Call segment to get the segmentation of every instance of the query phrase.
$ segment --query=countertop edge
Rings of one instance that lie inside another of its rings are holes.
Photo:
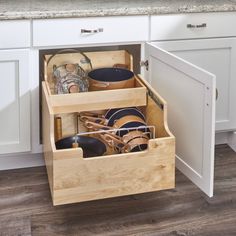
[[[218,8],[209,6],[197,7],[187,8],[189,7],[181,7],[175,10],[174,12],[172,8],[164,7],[159,7],[155,8],[151,7],[139,8],[130,8],[108,9],[100,10],[96,11],[92,10],[80,10],[50,11],[38,11],[16,12],[0,12],[0,20],[12,20],[35,19],[44,19],[67,18],[91,17],[115,16],[123,16],[146,15],[154,15],[175,14],[194,13],[227,12],[231,12],[236,11],[236,6],[231,6],[225,5],[227,6],[219,6]]]

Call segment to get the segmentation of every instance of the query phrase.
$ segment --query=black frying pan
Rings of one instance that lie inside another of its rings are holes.
[[[83,151],[83,157],[85,158],[99,156],[103,155],[106,151],[106,147],[104,143],[98,139],[93,137],[84,136],[74,135],[76,136],[72,136],[64,138],[59,140],[55,143],[56,147],[56,149],[65,149],[72,148],[72,144],[77,142],[82,149]]]
[[[119,119],[125,116],[130,115],[134,115],[141,118],[144,122],[145,120],[145,116],[141,113],[143,112],[139,111],[136,107],[131,107],[127,108],[111,109],[105,114],[105,118],[108,119],[108,126],[113,126],[114,122]]]

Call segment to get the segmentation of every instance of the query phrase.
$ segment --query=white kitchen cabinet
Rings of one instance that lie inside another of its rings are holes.
[[[176,138],[177,167],[208,195],[212,197],[213,191],[214,157],[215,91],[215,76],[197,67],[178,57],[159,48],[154,44],[147,44],[145,53],[145,56],[148,61],[148,71],[146,79],[150,82],[153,88],[167,100],[168,108],[168,123]],[[38,50],[88,46],[97,46],[127,44],[142,44],[149,39],[149,20],[148,16],[134,16],[130,17],[111,17],[72,19],[32,20],[32,48],[30,49],[33,61],[37,63]],[[2,70],[9,83],[7,89],[1,86],[1,93],[6,97],[1,102],[1,126],[0,153],[26,152],[30,150],[30,123],[37,134],[38,119],[30,121],[29,68],[28,59],[29,54],[28,50],[12,50],[7,51],[0,51],[0,56]],[[39,112],[38,105],[38,99],[34,99],[32,111]],[[38,69],[35,65],[33,71],[30,72],[33,75],[38,73]],[[33,83],[36,87],[35,91],[39,91],[37,83]],[[37,92],[34,92],[33,97],[37,97]],[[144,58],[143,52],[141,57]],[[156,40],[154,36],[152,39]]]
[[[176,147],[177,167],[203,191],[209,196],[213,196],[214,161],[214,143],[215,121],[215,77],[214,75],[199,68],[170,53],[159,48],[154,44],[145,44],[145,58],[148,62],[148,71],[145,78],[149,81],[151,85],[167,102],[168,124],[176,139]],[[62,99],[61,96],[56,95],[50,100],[50,104],[60,113],[59,106],[63,106],[69,96]],[[83,93],[77,95],[77,100],[74,95],[75,101],[88,101],[88,99],[83,100]],[[86,109],[92,109],[91,107]],[[156,102],[158,103],[158,98]]]
[[[0,50],[0,67],[1,75],[0,74],[1,81],[0,92],[1,96],[0,103],[0,153],[1,154],[20,152],[25,152],[30,151],[30,141],[31,137],[30,130],[31,125],[30,114],[30,95],[29,72],[29,50],[23,49],[17,50]]]
[[[235,107],[236,95],[236,79],[235,81],[236,73],[236,69],[235,65],[236,59],[236,38],[219,38],[215,39],[207,39],[189,40],[167,41],[155,43],[160,47],[192,63],[216,75],[216,86],[217,90],[216,109],[216,131],[221,131],[236,130],[236,111]]]
[[[146,106],[152,111],[151,116],[155,121],[162,120],[162,113],[165,113],[164,124],[158,123],[158,127],[164,127],[174,133],[176,140],[177,167],[209,196],[213,196],[214,158],[215,88],[215,76],[151,44],[145,44],[145,54],[149,65],[147,77],[152,86],[140,87],[118,90],[111,90],[72,94],[52,94],[46,82],[43,86],[43,130],[44,152],[53,201],[55,205],[92,200],[137,193],[160,190],[174,187],[173,171],[174,163],[170,162],[172,167],[162,164],[162,169],[170,172],[163,175],[159,168],[161,159],[168,161],[170,151],[173,159],[175,153],[170,143],[166,143],[170,137],[160,135],[156,141],[156,150],[150,155],[151,143],[147,151],[136,153],[131,153],[106,157],[101,156],[84,160],[79,149],[56,150],[54,139],[54,115],[75,112],[95,110],[128,106]],[[151,176],[146,187],[142,182],[147,172]],[[167,101],[167,108],[160,98],[157,93],[161,94]],[[143,161],[143,154],[146,158],[146,165],[140,167],[138,163]],[[72,54],[64,55],[59,61],[72,58]],[[165,175],[171,178],[170,183],[166,188]],[[155,169],[154,173],[147,171],[148,167]],[[129,177],[130,173],[140,173],[135,176]],[[163,157],[158,150],[160,147],[163,151]],[[100,62],[101,58],[97,55],[96,60]],[[168,114],[168,122],[166,122],[166,110]],[[152,107],[150,108],[150,98],[152,98]],[[111,174],[107,172],[111,172],[114,176],[106,178]],[[106,165],[105,171],[100,167]],[[150,156],[155,157],[152,163]],[[149,112],[145,114],[148,120]],[[48,66],[49,74],[52,69]],[[145,83],[140,78],[141,84]],[[163,112],[158,112],[157,107]],[[46,58],[51,58],[48,54]]]
[[[145,78],[151,83],[152,87],[160,93],[167,102],[168,106],[168,123],[176,138],[176,147],[177,167],[209,196],[213,196],[214,158],[214,141],[215,119],[215,76],[180,58],[159,48],[154,44],[148,44],[144,50],[145,57],[148,61],[148,72]],[[59,46],[67,48],[71,46],[76,47],[87,45],[103,46],[105,44],[118,45],[126,42],[130,44],[137,42],[147,41],[148,37],[148,27],[147,17],[129,17],[125,18],[119,17],[109,17],[109,21],[105,18],[100,18],[93,20],[96,18],[83,19],[33,20],[33,46],[40,49],[52,49]],[[126,27],[112,27],[112,25],[122,25],[123,21],[117,23],[117,19],[126,19],[125,25],[133,24],[133,22],[140,22],[138,29],[142,29],[142,32],[136,32],[132,26],[128,32]],[[104,31],[98,31],[85,35],[81,34],[81,29],[88,30],[97,30],[101,24]],[[119,35],[112,33],[115,28]],[[60,28],[55,27],[56,24],[60,24]],[[144,54],[140,56],[144,59]],[[79,30],[70,30],[74,28]],[[65,34],[61,37],[63,31]]]

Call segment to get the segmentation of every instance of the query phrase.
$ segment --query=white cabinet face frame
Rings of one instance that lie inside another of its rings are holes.
[[[39,69],[40,71],[39,64],[39,51],[36,49],[31,49],[30,52],[30,74],[31,94],[31,148],[32,148],[31,152],[34,153],[40,153],[44,150],[42,150],[42,145],[40,142],[40,97],[41,99],[40,92],[40,86]]]
[[[159,48],[153,44],[147,44],[145,50],[145,56],[149,63],[149,68],[146,77],[154,89],[167,101],[168,123],[169,128],[176,138],[176,167],[191,180],[203,191],[209,196],[213,196],[214,162],[214,145],[215,123],[215,77],[214,75],[195,66],[181,59],[170,53]]]
[[[30,117],[30,95],[29,72],[29,50],[0,50],[0,69],[1,73],[0,77],[1,81],[0,92],[1,95],[0,106],[0,154],[19,152],[25,152],[30,151],[31,146],[30,143],[31,136],[30,131],[31,122]]]
[[[155,43],[160,47],[208,71],[216,75],[216,86],[218,93],[218,97],[216,103],[216,131],[236,130],[236,111],[235,107],[236,95],[236,68],[235,64],[236,60],[236,38],[222,38],[220,39],[209,39],[191,40],[169,41]]]

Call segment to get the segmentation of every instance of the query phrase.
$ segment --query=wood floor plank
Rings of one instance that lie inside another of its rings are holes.
[[[121,197],[61,206],[53,207],[51,201],[47,180],[45,168],[42,167],[0,172],[0,236],[4,235],[11,236],[14,231],[21,233],[19,235],[52,236],[76,235],[83,236],[97,235],[106,236],[115,235],[176,236],[227,236],[236,235],[236,154],[226,145],[218,145],[216,149],[215,178],[215,183],[214,198],[209,198],[204,194],[182,174],[176,170],[176,188],[171,190]]]
[[[31,221],[29,216],[27,217],[16,217],[13,215],[9,215],[11,216],[0,217],[0,236],[17,236],[15,235],[24,236],[31,236]]]

